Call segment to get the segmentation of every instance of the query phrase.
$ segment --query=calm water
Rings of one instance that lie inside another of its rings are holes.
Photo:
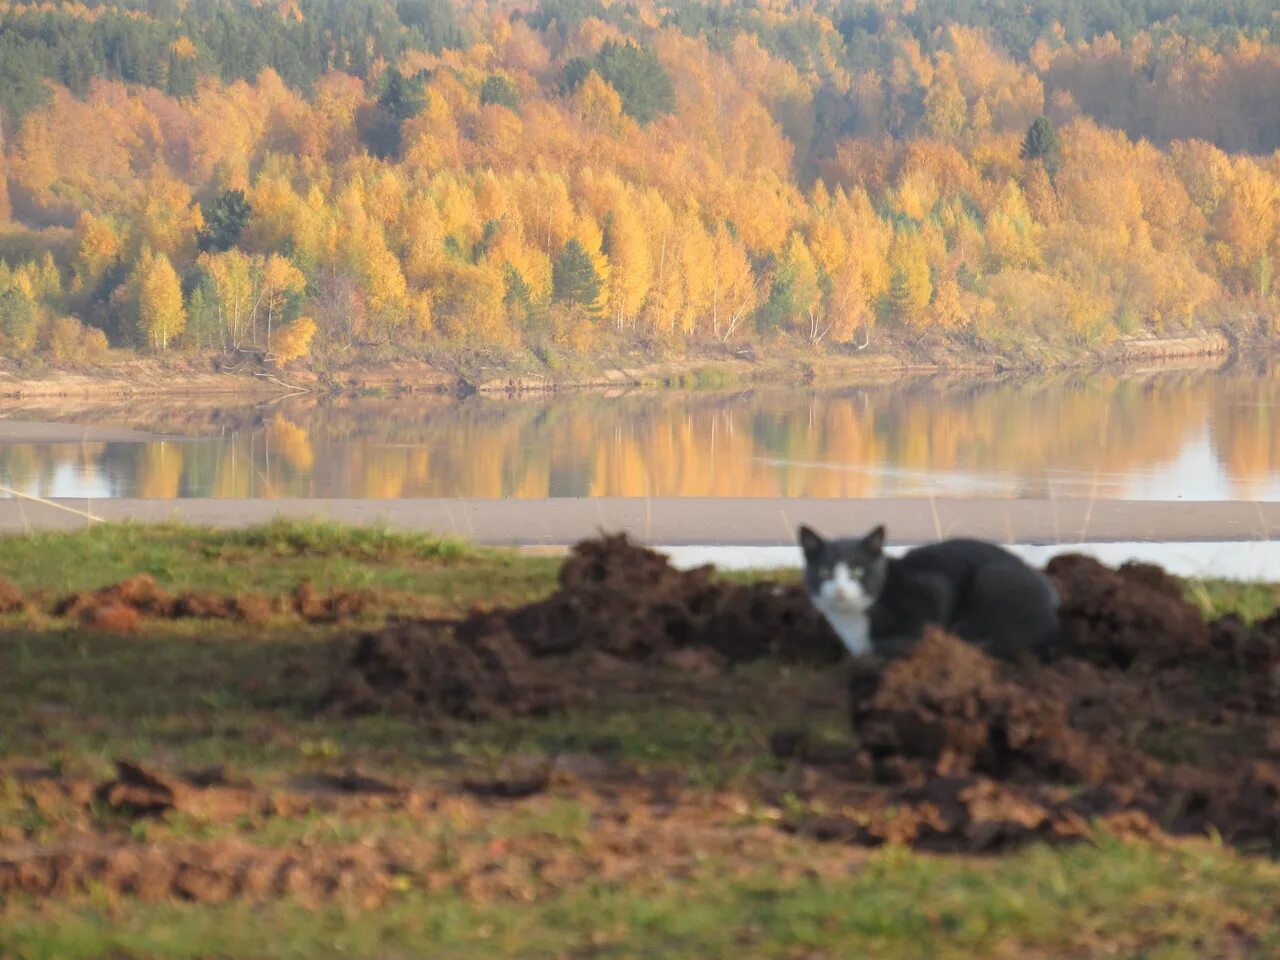
[[[131,443],[15,443],[0,445],[0,483],[30,494],[75,497],[314,497],[811,496],[1096,497],[1130,499],[1280,499],[1280,372],[1238,367],[1228,372],[1173,372],[1142,376],[1091,374],[981,384],[931,381],[846,389],[756,389],[739,394],[579,395],[545,399],[436,398],[303,400],[237,407],[192,407],[179,400],[70,414],[55,408],[0,408],[4,417],[115,425],[179,435],[181,439]]]

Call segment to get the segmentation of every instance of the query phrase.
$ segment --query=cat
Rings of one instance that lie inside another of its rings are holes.
[[[919,642],[925,625],[935,624],[999,657],[1011,658],[1024,651],[1043,655],[1059,634],[1058,595],[1048,578],[997,544],[971,539],[953,539],[911,549],[898,560],[884,554],[885,528],[880,525],[863,538],[826,539],[806,526],[799,527],[799,542],[805,557],[804,581],[810,598],[853,656],[902,656]]]

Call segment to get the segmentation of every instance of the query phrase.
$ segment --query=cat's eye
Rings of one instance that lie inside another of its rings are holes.
[[[851,572],[853,577],[859,578],[863,575],[864,571],[861,566],[855,566]]]

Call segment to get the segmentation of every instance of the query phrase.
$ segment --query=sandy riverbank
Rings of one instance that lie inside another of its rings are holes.
[[[72,529],[90,522],[84,512],[106,521],[171,522],[238,528],[278,518],[318,518],[346,524],[382,524],[393,528],[456,536],[487,545],[564,545],[605,532],[625,531],[639,541],[654,544],[771,546],[793,544],[797,525],[804,522],[831,534],[860,532],[878,523],[887,524],[891,541],[900,544],[927,542],[941,537],[974,536],[1007,543],[1044,544],[1121,541],[1267,541],[1280,537],[1280,502],[1191,502],[1012,499],[864,499],[734,498],[374,499],[232,499],[196,498],[180,500],[113,499],[105,500],[64,499],[45,503],[15,499],[0,500],[0,532],[15,533],[33,529]]]
[[[1039,371],[1097,366],[1118,366],[1137,369],[1172,362],[1221,363],[1232,354],[1232,343],[1219,331],[1169,338],[1130,338],[1102,346],[1069,348],[1032,343],[1013,354],[990,353],[948,342],[885,340],[866,353],[838,347],[815,348],[792,340],[735,349],[720,347],[692,350],[680,357],[657,357],[641,353],[599,358],[552,370],[532,360],[443,357],[432,360],[355,360],[323,368],[311,365],[276,370],[248,360],[231,369],[219,354],[156,359],[124,357],[90,370],[28,369],[0,363],[0,397],[9,400],[56,399],[68,402],[139,397],[244,398],[277,396],[289,393],[532,393],[571,389],[658,387],[722,388],[763,383],[871,383],[906,375],[937,372],[982,376],[1013,370]]]

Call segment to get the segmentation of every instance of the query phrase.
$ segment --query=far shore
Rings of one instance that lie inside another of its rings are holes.
[[[0,498],[0,533],[15,534],[45,529],[76,529],[96,522],[179,523],[200,526],[237,528],[262,524],[278,518],[319,520],[352,525],[379,525],[398,530],[428,532],[490,546],[558,547],[604,533],[624,532],[641,543],[670,546],[701,545],[780,546],[794,544],[797,526],[803,522],[828,535],[850,535],[886,523],[891,543],[909,545],[948,537],[971,536],[1007,543],[1058,545],[1089,542],[1271,542],[1280,536],[1280,502],[1226,501],[1200,502],[1012,499],[600,498],[500,499],[152,499],[46,500]]]
[[[978,376],[1018,371],[1031,372],[1097,367],[1142,370],[1173,363],[1222,364],[1233,355],[1233,343],[1220,331],[1207,331],[1180,337],[1136,337],[1095,348],[1066,349],[1031,343],[1015,355],[980,352],[951,343],[911,342],[889,339],[866,353],[838,347],[813,348],[796,342],[692,351],[681,357],[663,358],[641,355],[598,360],[556,369],[475,358],[440,361],[412,360],[356,362],[320,370],[304,362],[282,369],[243,363],[232,369],[220,369],[221,359],[211,355],[161,358],[127,357],[88,370],[33,369],[0,363],[0,416],[6,402],[43,400],[67,402],[145,397],[180,397],[191,400],[264,399],[293,394],[397,394],[542,393],[562,390],[676,387],[711,389],[766,383],[873,383],[913,374],[942,373]]]

